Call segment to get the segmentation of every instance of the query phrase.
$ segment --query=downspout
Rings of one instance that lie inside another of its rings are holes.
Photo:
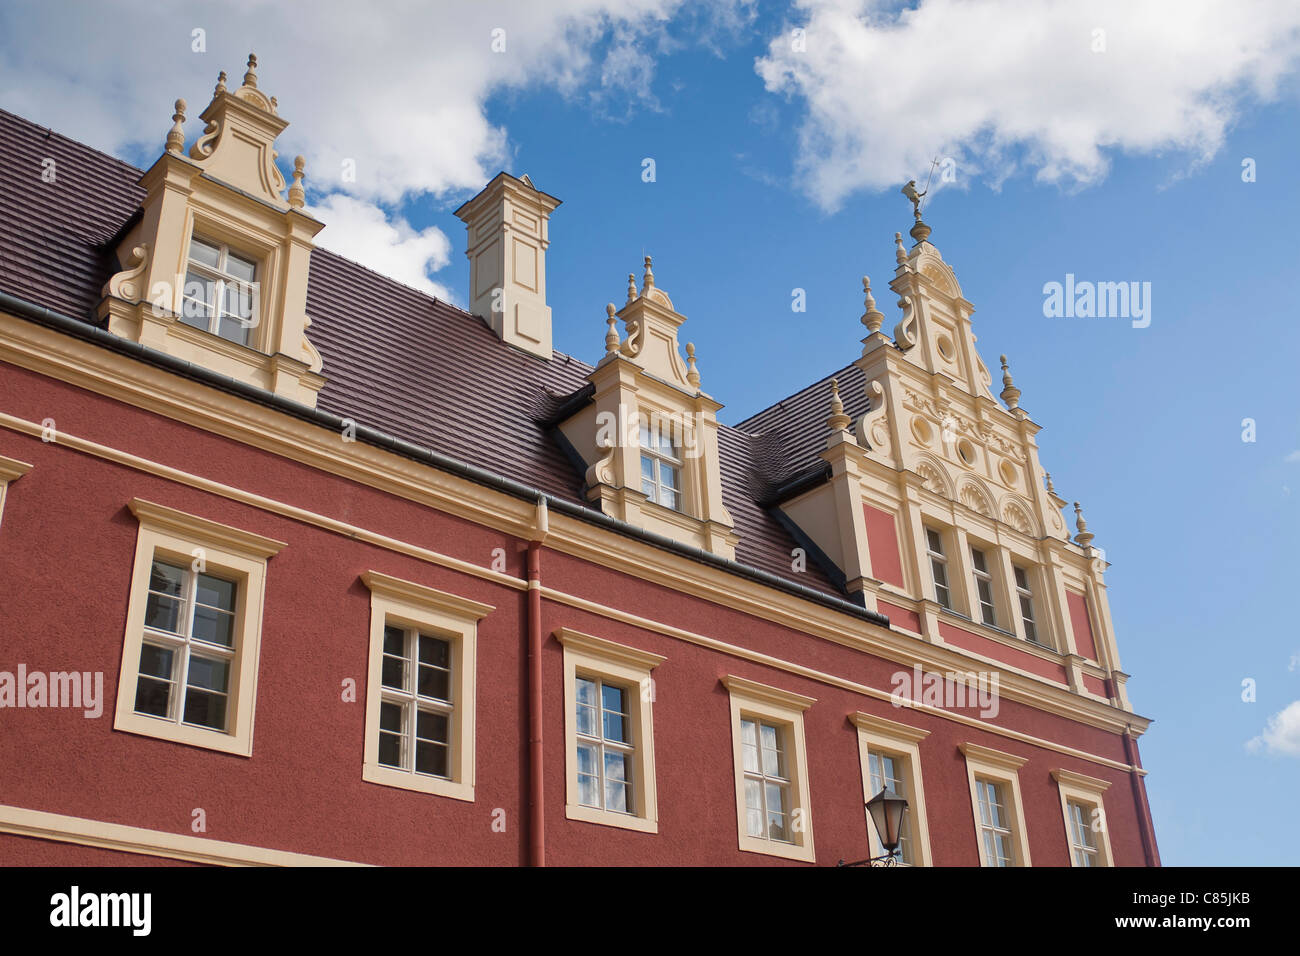
[[[1126,727],[1123,735],[1126,758],[1130,766],[1130,778],[1139,820],[1139,828],[1142,839],[1146,866],[1157,867],[1161,865],[1153,831],[1150,808],[1146,796],[1144,784],[1141,775],[1136,771],[1141,767],[1135,741],[1130,733],[1131,727]]]
[[[528,769],[529,842],[528,861],[530,866],[545,867],[545,839],[542,704],[542,681],[541,564],[541,547],[548,531],[547,499],[543,496],[538,499],[535,532],[527,547],[527,663],[529,748]]]

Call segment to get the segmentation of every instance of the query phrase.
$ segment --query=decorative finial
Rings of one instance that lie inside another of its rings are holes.
[[[1015,387],[1008,366],[1007,356],[1004,354],[1000,356],[1004,387],[1000,395],[1009,410],[1018,408],[1018,403],[1021,392],[1020,388]]]
[[[694,344],[687,342],[686,349],[688,360],[688,368],[687,379],[690,384],[698,389],[700,385],[700,377],[696,363],[695,348]]]
[[[248,87],[257,88],[257,79],[256,75],[257,59],[255,54],[250,53],[247,64],[247,71],[243,78],[243,84]]]
[[[174,106],[173,125],[166,138],[166,151],[179,154],[184,150],[184,141],[183,124],[185,120],[186,102],[182,99],[176,99]]]
[[[620,337],[616,328],[616,310],[613,302],[606,305],[607,317],[607,330],[605,338],[606,355],[611,355],[615,354],[619,351]]]
[[[864,305],[866,310],[860,320],[867,329],[869,334],[874,334],[879,332],[884,319],[883,314],[877,309],[875,301],[871,291],[869,276],[863,276],[862,280],[864,295]]]
[[[851,419],[845,413],[843,403],[839,394],[838,379],[831,379],[831,403],[832,413],[826,424],[833,431],[842,431],[847,429],[851,423]]]
[[[302,208],[305,204],[305,190],[303,184],[305,165],[305,158],[301,154],[294,159],[294,170],[292,176],[293,181],[288,191],[288,198],[292,208]]]
[[[1074,508],[1076,515],[1076,527],[1078,532],[1075,539],[1080,546],[1085,548],[1089,547],[1095,535],[1087,530],[1087,525],[1082,513],[1079,501],[1074,502]]]
[[[1055,494],[1054,484],[1050,473],[1045,473],[1046,487],[1049,494]]]
[[[628,277],[628,303],[630,303],[636,299],[638,294],[636,288],[634,274],[629,272]]]
[[[901,237],[901,232],[895,232],[896,256],[896,262],[900,264],[904,263],[908,257]]]
[[[649,254],[644,257],[644,273],[642,291],[642,296],[654,288],[654,277],[651,266],[652,258]]]
[[[278,105],[278,101],[276,96],[270,97],[270,102],[271,112],[274,113],[276,112]]]
[[[227,73],[224,71],[220,71],[215,89],[214,90],[214,98],[223,93],[227,92],[227,87],[226,83],[227,79]]]

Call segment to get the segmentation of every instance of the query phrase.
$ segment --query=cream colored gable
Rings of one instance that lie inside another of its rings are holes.
[[[256,58],[251,55],[242,86],[230,92],[222,72],[211,102],[201,115],[206,127],[186,155],[184,129],[186,102],[178,99],[164,153],[139,180],[146,193],[138,222],[119,240],[116,255],[122,269],[105,284],[97,314],[115,334],[312,407],[323,384],[321,355],[307,338],[306,293],[313,239],[324,225],[305,213],[304,160],[297,156],[292,181],[284,197],[285,182],[276,165],[275,139],[288,124],[276,114],[277,102],[257,88]],[[246,285],[250,307],[245,343],[180,320],[193,311],[194,283],[189,280],[195,237],[255,266],[254,280]]]

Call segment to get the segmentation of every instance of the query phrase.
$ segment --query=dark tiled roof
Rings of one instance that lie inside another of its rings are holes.
[[[317,407],[580,504],[583,476],[572,464],[547,425],[567,399],[583,388],[592,366],[557,351],[549,362],[502,344],[481,319],[320,248],[312,252],[307,311],[313,320],[308,336],[323,355],[326,380]],[[136,213],[145,193],[136,185],[141,170],[0,109],[0,242],[0,290],[74,318],[92,321],[103,283],[118,269],[111,242]],[[838,595],[838,588],[814,564],[801,574],[791,572],[791,551],[798,543],[757,503],[787,475],[787,466],[821,441],[824,427],[804,436],[784,429],[785,419],[773,420],[774,435],[754,435],[755,428],[720,428],[724,501],[740,535],[737,560],[823,592]],[[45,158],[54,159],[54,182],[42,181]],[[783,455],[786,435],[795,444]]]
[[[736,428],[744,432],[762,435],[772,446],[775,457],[766,464],[765,471],[771,478],[774,487],[801,476],[821,463],[819,453],[825,449],[828,430],[826,423],[831,413],[831,380],[837,379],[846,414],[855,420],[868,410],[865,375],[858,366],[850,365],[832,374],[737,424]]]

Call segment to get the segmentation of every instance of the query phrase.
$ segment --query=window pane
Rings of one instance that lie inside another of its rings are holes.
[[[243,345],[248,345],[250,326],[238,319],[223,315],[220,321],[217,334],[224,339]]]
[[[417,693],[422,696],[445,701],[450,701],[450,692],[449,688],[450,676],[449,671],[429,666],[422,665],[419,667]]]
[[[926,533],[929,550],[938,554],[943,554],[942,544],[940,535],[934,530],[927,529]]]
[[[183,720],[187,723],[195,724],[215,729],[225,729],[226,696],[189,688],[186,692]]]
[[[1017,586],[1025,590],[1029,590],[1029,585],[1025,569],[1016,566],[1014,569]]]
[[[437,742],[445,744],[448,740],[448,728],[449,722],[448,715],[424,711],[420,711],[417,716],[417,738],[424,740]]]
[[[578,745],[577,750],[577,766],[579,774],[592,775],[597,775],[598,748],[591,745]]]
[[[641,457],[641,474],[643,479],[653,482],[655,477],[654,460],[650,456],[642,454]]]
[[[402,709],[401,705],[385,701],[381,703],[380,712],[380,730],[401,734],[402,730]]]
[[[381,731],[379,737],[379,752],[378,759],[381,764],[393,767],[401,767],[401,735]]]
[[[228,689],[229,662],[208,658],[193,654],[190,657],[187,681],[188,686],[227,693]]]
[[[405,652],[405,634],[400,628],[389,626],[384,627],[383,653],[402,657]]]
[[[680,469],[676,466],[661,464],[660,469],[660,479],[662,484],[667,487],[676,490],[680,490]]]
[[[445,669],[450,667],[450,645],[448,641],[438,638],[421,634],[419,638],[419,661],[424,664],[433,665]]]
[[[617,812],[630,813],[628,794],[629,788],[626,783],[606,779],[606,792],[605,809]]]
[[[251,261],[233,253],[229,252],[225,272],[235,278],[247,282],[253,282],[257,270],[255,264]]]
[[[232,647],[234,618],[233,614],[196,604],[195,610],[192,635],[194,639],[226,647]]]
[[[406,671],[406,661],[402,658],[385,655],[382,661],[382,685],[396,689],[405,689],[406,685],[405,675]]]
[[[600,808],[601,806],[598,777],[580,774],[578,778],[579,790],[579,801],[581,805]]]
[[[197,578],[196,601],[201,604],[228,611],[234,611],[237,585],[233,582],[200,573]]]
[[[182,604],[179,599],[160,596],[150,593],[147,600],[144,626],[173,633],[180,633],[180,616]]]
[[[136,712],[166,718],[168,714],[172,684],[141,675],[138,680],[136,696],[134,708]]]
[[[625,783],[627,779],[627,766],[625,754],[611,750],[606,752],[604,756],[604,768],[606,778]]]
[[[181,321],[198,328],[207,330],[209,326],[208,320],[212,313],[212,305],[214,293],[212,280],[195,272],[189,272],[186,276],[185,283],[182,290]]]
[[[149,590],[174,597],[181,596],[186,574],[184,569],[158,561],[154,561],[151,569]]]
[[[761,837],[765,835],[764,826],[764,816],[761,792],[761,784],[753,780],[745,780],[747,834],[754,836]]]
[[[193,236],[190,243],[189,255],[191,260],[207,265],[215,269],[219,264],[219,248],[215,245],[206,242]]]
[[[174,650],[146,643],[142,645],[141,651],[139,673],[145,675],[171,680],[173,676]]]
[[[620,688],[603,685],[602,690],[603,720],[603,735],[605,739],[625,743],[629,741],[623,712],[624,708],[625,692]]]
[[[975,570],[981,572],[987,572],[987,565],[985,555],[983,551],[976,549],[972,549],[972,559]]]
[[[416,763],[415,768],[417,772],[427,774],[444,777],[448,777],[448,747],[444,744],[417,740],[416,747]]]

